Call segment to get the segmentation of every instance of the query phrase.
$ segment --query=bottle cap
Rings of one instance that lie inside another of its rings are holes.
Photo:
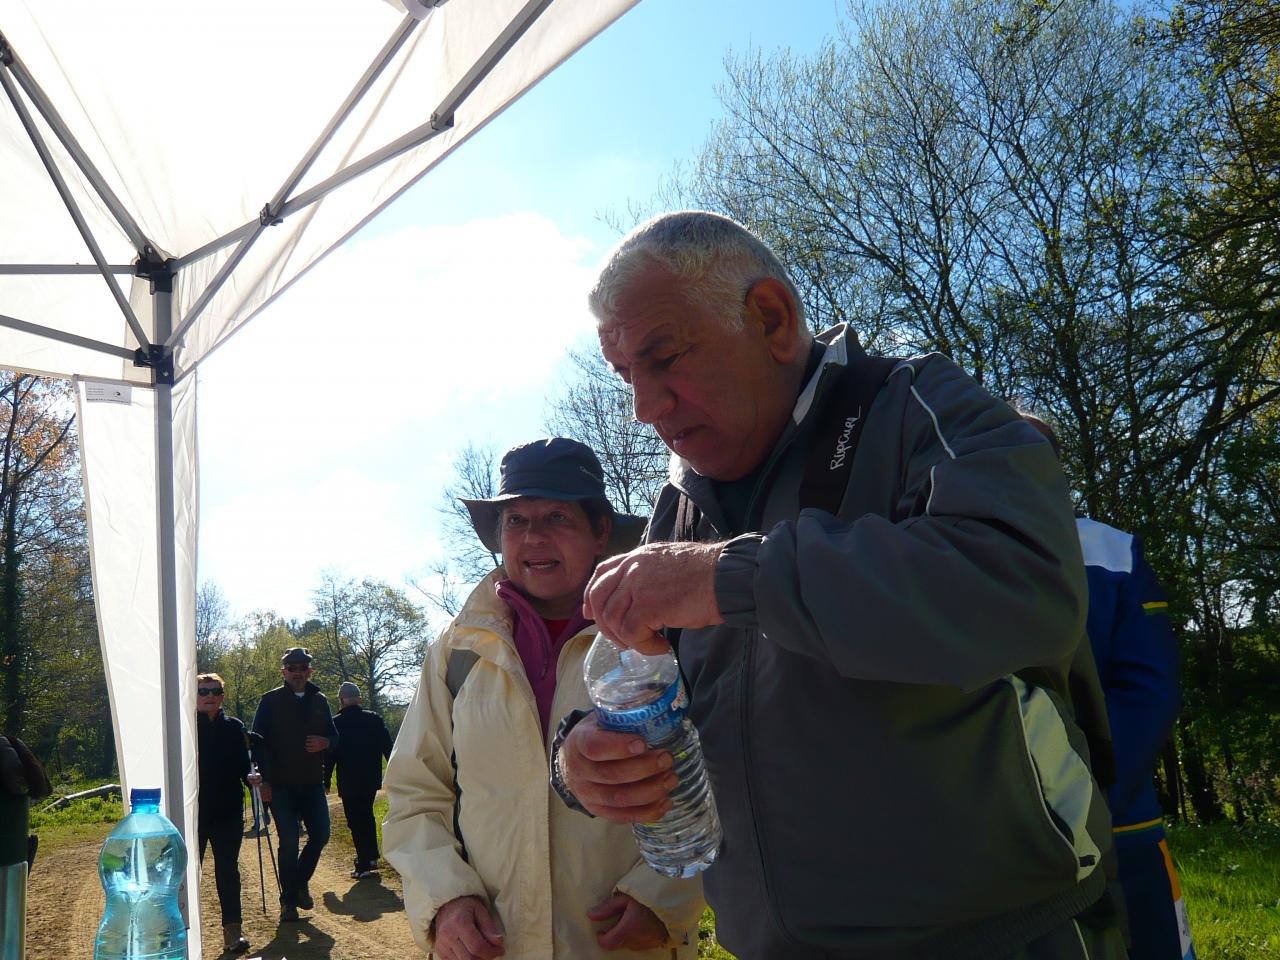
[[[156,787],[154,788],[132,788],[130,792],[130,802],[131,806],[139,803],[158,804],[161,797],[161,788]]]

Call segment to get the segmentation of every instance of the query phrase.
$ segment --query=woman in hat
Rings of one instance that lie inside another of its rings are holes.
[[[241,882],[238,863],[243,831],[243,784],[247,786],[250,769],[249,740],[241,720],[224,713],[225,684],[218,673],[200,673],[197,679],[197,736],[199,782],[198,805],[198,843],[201,862],[208,846],[212,847],[216,888],[220,906],[225,948],[230,953],[246,953],[251,943],[242,935]]]
[[[700,880],[670,880],[651,870],[639,857],[631,829],[571,811],[554,796],[548,783],[549,747],[555,733],[553,719],[590,705],[582,676],[583,659],[594,637],[593,625],[582,616],[582,594],[599,558],[634,546],[643,525],[641,519],[615,513],[605,495],[601,466],[588,446],[555,437],[512,448],[502,459],[499,495],[489,500],[464,500],[479,539],[504,562],[471,593],[462,610],[429,648],[416,693],[407,710],[385,777],[390,804],[383,835],[387,858],[403,876],[406,911],[417,943],[441,960],[484,958],[695,957],[702,901]]]

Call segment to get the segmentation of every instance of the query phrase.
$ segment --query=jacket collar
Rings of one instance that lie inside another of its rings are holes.
[[[514,636],[514,614],[512,608],[498,594],[498,584],[508,578],[504,568],[499,566],[481,581],[468,597],[462,609],[446,630],[451,646],[457,649],[469,649],[511,672],[523,671]],[[530,608],[530,615],[537,616]]]

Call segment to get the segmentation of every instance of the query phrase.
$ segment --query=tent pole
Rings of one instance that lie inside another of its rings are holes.
[[[0,327],[5,327],[48,338],[129,360],[135,360],[138,352],[128,348],[110,344],[32,323],[0,314]]]
[[[97,275],[103,271],[98,267],[81,264],[0,264],[0,275]],[[138,268],[132,264],[108,264],[106,269],[113,274],[135,275]]]
[[[164,732],[164,778],[163,793],[167,815],[185,839],[185,796],[183,780],[181,693],[183,684],[194,680],[180,676],[178,640],[173,442],[172,368],[166,363],[154,367],[157,500],[157,560],[159,568],[159,618],[162,659],[161,684],[162,728]],[[153,279],[153,298],[156,340],[161,342],[172,326],[172,274],[161,271]],[[181,906],[184,917],[189,916],[187,899],[191,894],[184,882]]]

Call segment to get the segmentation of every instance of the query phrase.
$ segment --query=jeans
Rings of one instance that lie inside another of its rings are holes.
[[[242,919],[240,896],[241,884],[238,861],[243,831],[243,821],[239,816],[209,821],[199,820],[198,827],[199,857],[202,863],[206,847],[212,845],[215,880],[223,924],[240,923]]]
[[[376,868],[379,857],[376,828],[373,813],[373,805],[376,791],[371,790],[341,794],[344,813],[350,828],[356,852],[355,868],[359,870]]]
[[[307,887],[330,835],[330,820],[323,786],[319,784],[304,786],[282,786],[273,784],[270,804],[275,823],[278,842],[279,879],[281,886],[281,905],[296,907],[298,891]],[[299,821],[306,825],[307,842],[299,854]]]

